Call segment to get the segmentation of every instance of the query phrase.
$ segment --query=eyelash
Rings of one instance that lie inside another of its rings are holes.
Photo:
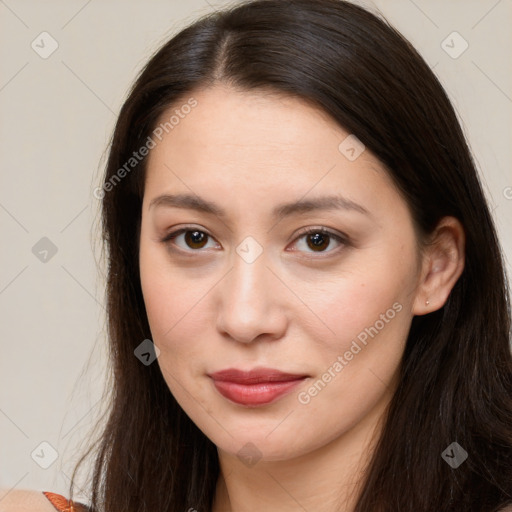
[[[334,239],[342,245],[336,249],[325,251],[321,251],[317,253],[313,251],[309,252],[309,254],[318,254],[321,256],[308,256],[305,258],[313,259],[317,259],[325,257],[320,255],[324,254],[331,255],[331,253],[336,253],[344,245],[348,245],[348,237],[337,234],[323,227],[312,228],[305,228],[299,232],[295,240],[297,240],[311,234],[317,234],[328,235],[329,237]],[[172,241],[181,234],[191,231],[197,231],[204,234],[208,237],[213,238],[210,234],[202,230],[192,226],[186,226],[170,233],[160,240],[163,243],[169,246],[170,250],[191,256],[191,253],[200,252],[204,252],[200,249],[183,249],[175,246],[171,246]]]

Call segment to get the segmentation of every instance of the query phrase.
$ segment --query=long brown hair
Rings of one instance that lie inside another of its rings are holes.
[[[211,511],[219,469],[216,446],[196,427],[172,396],[156,363],[146,366],[133,354],[137,346],[151,335],[140,285],[138,250],[146,159],[141,159],[133,169],[125,168],[134,151],[146,145],[164,111],[190,98],[197,89],[224,82],[242,90],[271,89],[310,100],[358,138],[384,164],[409,205],[418,233],[428,235],[444,215],[458,217],[466,233],[465,268],[442,309],[413,319],[400,369],[400,382],[391,403],[379,442],[367,471],[355,512],[432,512],[455,511],[494,512],[512,502],[512,360],[510,348],[510,313],[502,253],[473,160],[451,104],[435,75],[413,47],[383,19],[358,6],[342,0],[255,0],[203,17],[171,38],[154,54],[136,80],[120,112],[113,136],[102,187],[102,227],[108,264],[107,285],[108,328],[112,377],[107,420],[101,434],[75,467],[69,491],[72,496],[76,470],[87,457],[95,453],[91,491],[93,512]],[[440,456],[454,441],[467,452],[468,457],[456,470]]]

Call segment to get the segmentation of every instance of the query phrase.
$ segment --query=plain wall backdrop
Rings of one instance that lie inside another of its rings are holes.
[[[102,407],[101,394],[105,382],[106,356],[104,279],[96,267],[99,260],[99,202],[92,193],[100,183],[105,151],[120,107],[135,76],[157,47],[195,18],[228,3],[214,0],[129,0],[46,0],[0,0],[0,155],[1,163],[0,210],[1,242],[0,278],[1,344],[0,373],[0,488],[49,490],[67,495],[69,478],[80,447]],[[357,2],[381,13],[414,44],[444,85],[457,111],[476,160],[498,229],[510,272],[512,195],[511,154],[512,68],[508,54],[512,44],[510,0],[363,0]]]

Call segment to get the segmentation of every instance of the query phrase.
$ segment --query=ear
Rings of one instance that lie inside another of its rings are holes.
[[[422,256],[422,268],[412,310],[413,315],[423,315],[440,309],[445,303],[451,291],[464,269],[465,251],[465,235],[463,227],[459,220],[454,217],[444,217],[438,224],[425,247]]]

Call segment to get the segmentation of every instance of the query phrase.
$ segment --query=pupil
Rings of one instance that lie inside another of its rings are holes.
[[[188,231],[186,234],[187,243],[196,244],[200,244],[204,242],[205,236],[205,234],[199,231]],[[203,243],[201,246],[204,245]]]
[[[326,244],[325,242],[328,237],[329,236],[321,233],[317,233],[310,235],[309,239],[313,242],[313,247],[309,246],[312,248],[322,248],[321,246]]]

